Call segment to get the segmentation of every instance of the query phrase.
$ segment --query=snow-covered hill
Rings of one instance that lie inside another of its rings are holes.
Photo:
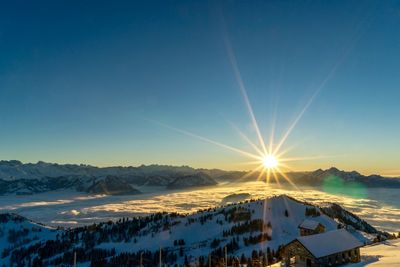
[[[354,222],[362,220],[346,212],[344,220],[338,212],[334,219],[324,214],[329,210],[328,205],[323,209],[304,203],[283,195],[262,200],[251,201],[220,207],[207,209],[190,215],[160,213],[145,217],[135,218],[124,218],[116,222],[110,222],[58,232],[58,235],[47,229],[43,229],[43,238],[33,242],[16,246],[8,251],[8,255],[0,260],[0,264],[9,264],[11,259],[12,263],[26,264],[30,261],[38,264],[42,263],[51,265],[72,264],[73,252],[77,252],[78,263],[82,264],[91,262],[95,265],[116,266],[125,266],[129,261],[133,264],[138,264],[141,253],[146,266],[155,266],[158,259],[158,250],[162,247],[162,260],[168,264],[200,261],[204,261],[210,254],[215,262],[223,257],[225,246],[230,258],[239,257],[242,262],[246,262],[251,258],[255,259],[268,258],[269,262],[278,260],[280,250],[284,244],[289,242],[299,235],[298,226],[307,218],[322,223],[328,231],[336,229],[340,226],[347,227],[342,222],[349,220]],[[357,230],[358,225],[364,225],[356,222],[350,230],[362,242],[368,243],[379,234],[372,226],[362,228],[369,233]],[[14,246],[9,240],[7,229],[20,226],[16,223],[5,220],[2,224],[5,228],[2,241],[7,243],[4,247]],[[23,219],[22,223],[32,224]]]

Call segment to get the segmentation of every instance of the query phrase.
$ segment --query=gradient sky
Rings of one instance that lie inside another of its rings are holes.
[[[250,169],[243,162],[250,160],[243,156],[172,130],[152,121],[156,121],[249,151],[253,149],[231,127],[232,122],[256,143],[256,136],[227,51],[227,42],[231,47],[255,114],[265,138],[269,138],[274,117],[276,122],[276,139],[282,136],[316,91],[320,90],[285,143],[284,148],[294,147],[288,157],[319,156],[314,160],[297,161],[290,166],[298,171],[334,166],[348,170],[389,175],[400,175],[400,3],[395,1],[46,1],[16,1],[2,2],[0,11],[0,158],[34,162],[39,160],[63,163],[86,163],[100,166],[149,164],[153,163],[234,169]]]

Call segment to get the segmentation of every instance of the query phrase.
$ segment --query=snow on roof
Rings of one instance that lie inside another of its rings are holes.
[[[364,245],[361,242],[348,232],[344,229],[340,229],[319,234],[307,236],[298,237],[297,240],[313,254],[317,258],[319,258],[337,253],[344,251],[350,250]]]
[[[312,220],[305,219],[299,226],[299,228],[309,229],[310,230],[314,230],[318,227],[319,223],[319,222]]]

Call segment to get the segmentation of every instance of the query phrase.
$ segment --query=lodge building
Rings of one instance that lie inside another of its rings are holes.
[[[339,229],[319,234],[298,237],[285,246],[283,254],[283,262],[285,267],[294,266],[319,267],[332,266],[336,266],[348,263],[355,263],[360,261],[360,249],[363,245],[360,241],[344,229]]]
[[[325,232],[325,226],[322,224],[318,222],[313,220],[305,219],[298,227],[300,230],[300,235],[303,236],[311,235],[315,234],[319,234]]]

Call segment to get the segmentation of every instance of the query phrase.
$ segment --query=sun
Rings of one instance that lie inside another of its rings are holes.
[[[273,155],[267,155],[262,158],[262,163],[264,167],[264,168],[269,169],[275,169],[278,165],[279,163],[277,158]]]

